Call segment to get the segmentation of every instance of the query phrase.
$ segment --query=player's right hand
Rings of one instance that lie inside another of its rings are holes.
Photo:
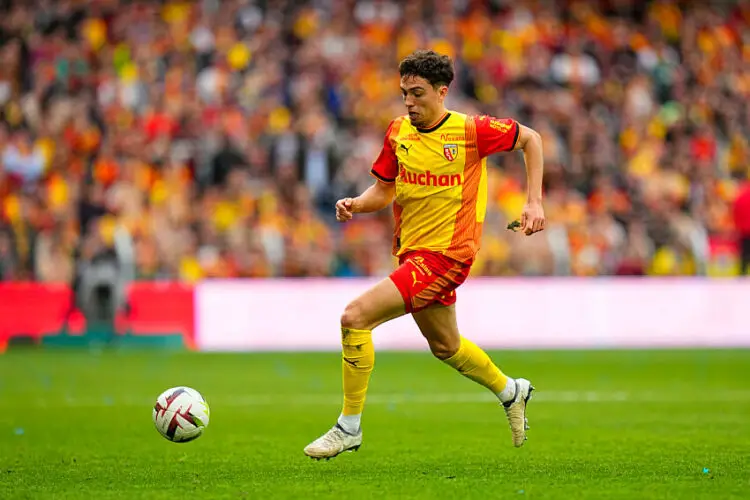
[[[337,221],[341,222],[345,222],[353,218],[353,214],[352,209],[354,200],[351,198],[345,198],[340,200],[336,204],[336,217]]]

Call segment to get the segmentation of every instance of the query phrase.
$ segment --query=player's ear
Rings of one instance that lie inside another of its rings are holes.
[[[445,99],[447,95],[448,91],[448,86],[444,85],[442,85],[436,90],[438,90],[438,94],[440,97],[441,101]]]

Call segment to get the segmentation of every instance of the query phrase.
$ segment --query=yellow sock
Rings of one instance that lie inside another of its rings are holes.
[[[375,354],[371,331],[346,328],[342,328],[342,366],[344,401],[342,415],[358,415],[362,413],[370,376],[374,366]]]
[[[472,342],[462,337],[461,337],[459,350],[451,357],[443,361],[468,378],[482,385],[498,395],[504,390],[508,381],[508,377],[495,365],[487,354],[482,349]]]

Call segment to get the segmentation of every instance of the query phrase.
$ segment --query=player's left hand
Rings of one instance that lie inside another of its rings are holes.
[[[521,231],[528,236],[532,234],[543,230],[545,226],[545,219],[543,207],[541,203],[527,203],[524,207],[520,220],[521,224]]]

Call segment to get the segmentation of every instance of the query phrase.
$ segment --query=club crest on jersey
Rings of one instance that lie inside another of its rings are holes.
[[[450,161],[454,161],[458,154],[458,144],[443,144],[444,151],[444,155],[446,159]]]
[[[443,144],[443,153],[448,161],[454,161],[458,155],[458,144]]]

